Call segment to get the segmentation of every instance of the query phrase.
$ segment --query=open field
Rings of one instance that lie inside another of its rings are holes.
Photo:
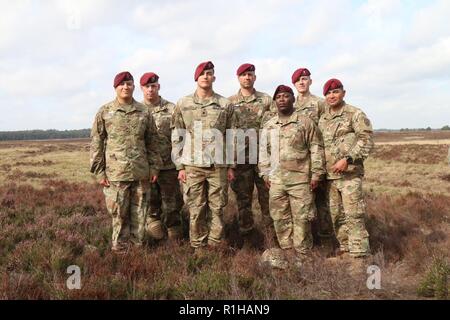
[[[329,259],[319,246],[314,251],[313,261],[302,270],[290,267],[285,271],[272,270],[257,264],[264,247],[271,246],[272,240],[265,237],[260,227],[253,237],[253,247],[242,248],[235,220],[236,206],[232,192],[225,216],[227,247],[200,258],[194,257],[186,240],[180,243],[154,242],[143,248],[134,248],[122,257],[110,253],[110,218],[106,213],[103,194],[88,171],[89,165],[89,140],[0,142],[0,291],[1,299],[227,299],[416,299],[429,298],[448,299],[450,265],[450,167],[447,161],[450,132],[426,132],[376,133],[376,148],[366,163],[367,171],[365,185],[368,215],[367,221],[373,253],[367,264],[375,264],[381,268],[381,290],[369,290],[366,285],[367,275],[365,267],[350,273],[352,262],[344,259]],[[70,264],[81,267],[82,290],[67,290],[67,268]]]

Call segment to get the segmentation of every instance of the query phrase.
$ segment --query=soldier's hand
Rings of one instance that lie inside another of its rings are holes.
[[[348,168],[348,164],[346,159],[345,158],[340,160],[333,165],[331,169],[332,169],[333,173],[340,173],[345,172]]]
[[[178,180],[182,182],[182,183],[186,183],[186,174],[185,170],[180,170],[178,174]]]
[[[317,180],[311,180],[310,187],[311,187],[311,191],[314,191],[319,185],[319,181]]]
[[[100,180],[99,184],[100,182],[100,186],[101,185],[105,187],[109,187],[110,185],[110,183],[108,179],[107,178],[103,178],[105,179]]]
[[[229,182],[231,182],[235,180],[235,173],[234,169],[230,168],[227,171],[227,177]]]
[[[158,176],[151,176],[151,183],[153,184],[157,182],[158,178]]]

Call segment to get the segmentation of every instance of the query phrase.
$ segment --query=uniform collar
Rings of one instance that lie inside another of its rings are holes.
[[[213,90],[213,95],[210,97],[206,99],[201,99],[198,97],[197,92],[194,93],[193,98],[194,103],[201,105],[203,107],[205,107],[211,105],[215,105],[213,104],[219,105],[219,101],[216,93]]]
[[[294,111],[288,119],[288,121],[284,123],[280,120],[279,114],[277,114],[276,119],[276,123],[282,126],[283,126],[287,125],[291,123],[295,123],[299,121],[298,120],[299,115],[294,109]]]
[[[347,107],[347,105],[345,101],[344,100],[343,105],[338,112],[332,113],[331,111],[331,107],[328,105],[326,105],[325,117],[328,119],[331,119],[342,116],[345,111],[346,111]]]
[[[167,110],[167,105],[166,107],[167,102],[160,96],[159,95],[160,100],[158,104],[146,103],[145,100],[143,102],[146,106],[150,108],[150,110],[155,111],[153,112],[158,112]]]
[[[301,101],[300,99],[300,95],[298,95],[296,99],[295,104],[296,105],[299,107],[303,107],[304,105],[310,101],[313,96],[311,93],[307,93],[309,94],[304,98]]]
[[[133,97],[131,104],[127,105],[122,105],[119,103],[117,98],[116,98],[113,104],[113,110],[116,111],[120,110],[125,112],[126,113],[132,112],[137,110],[136,106],[137,102]]]
[[[253,89],[253,91],[252,95],[248,96],[244,96],[241,91],[240,89],[237,94],[239,104],[240,103],[247,103],[255,101],[257,98],[257,93],[256,89]]]

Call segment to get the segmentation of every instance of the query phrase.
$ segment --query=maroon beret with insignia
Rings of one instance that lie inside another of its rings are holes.
[[[141,85],[144,86],[150,83],[154,83],[158,81],[159,77],[158,75],[152,72],[148,72],[150,73],[146,73],[141,77],[140,82]]]
[[[207,61],[198,65],[195,71],[194,80],[197,81],[199,77],[202,73],[205,69],[206,70],[214,69],[214,65],[211,61]]]
[[[323,88],[323,94],[325,97],[327,93],[331,90],[337,89],[339,88],[343,88],[343,85],[340,80],[336,79],[329,79],[325,84]]]
[[[306,68],[299,68],[293,73],[292,78],[292,83],[294,84],[301,78],[299,77],[305,76],[309,76],[311,75],[310,71]]]
[[[238,76],[245,72],[250,71],[254,72],[255,70],[255,66],[252,64],[246,63],[244,64],[243,64],[238,68],[236,73]]]
[[[116,88],[124,81],[134,81],[134,79],[132,75],[127,71],[119,73],[115,76],[113,85],[115,89]]]
[[[275,98],[277,95],[277,94],[285,92],[292,94],[294,97],[294,93],[292,89],[288,86],[283,85],[279,85],[276,89],[274,94],[273,96],[273,100],[275,100]]]

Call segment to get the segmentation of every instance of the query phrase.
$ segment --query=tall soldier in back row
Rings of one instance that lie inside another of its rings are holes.
[[[292,82],[297,90],[298,94],[294,106],[296,112],[313,120],[316,125],[318,125],[319,120],[325,109],[325,103],[324,99],[314,95],[309,91],[312,84],[311,73],[307,68],[298,68],[292,75]],[[326,198],[326,184],[321,182],[314,192],[315,200],[315,204],[317,211],[317,220],[314,222],[317,227],[317,231],[321,244],[326,246],[330,250],[333,246],[333,228]]]
[[[163,144],[161,147],[161,155],[163,163],[159,173],[158,181],[151,185],[151,196],[150,211],[147,220],[147,229],[150,235],[157,239],[161,237],[157,226],[152,227],[161,219],[167,231],[169,240],[175,240],[181,238],[182,234],[181,223],[181,211],[183,204],[182,194],[180,190],[177,171],[175,165],[172,161],[171,156],[172,145],[171,144],[171,121],[175,106],[174,104],[162,98],[159,94],[160,87],[159,76],[151,71],[143,75],[140,80],[141,89],[143,92],[143,104],[147,106],[152,113]]]
[[[112,215],[112,251],[121,252],[127,249],[129,242],[139,246],[143,243],[145,232],[145,223],[150,195],[150,183],[157,182],[158,172],[162,162],[159,153],[160,140],[153,117],[147,107],[133,99],[133,94],[135,86],[133,76],[128,72],[123,72],[116,75],[113,85],[116,92],[116,99],[102,106],[96,115],[91,134],[90,163],[90,171],[96,175],[105,195],[107,211]]]
[[[240,89],[237,94],[230,97],[229,99],[235,108],[235,112],[239,121],[239,129],[243,130],[247,133],[252,132],[255,136],[246,136],[245,141],[245,146],[238,146],[238,162],[240,156],[245,162],[236,164],[236,178],[231,185],[232,190],[235,192],[238,209],[238,216],[239,228],[242,235],[248,234],[254,227],[254,216],[252,212],[252,203],[254,186],[256,185],[258,192],[258,198],[261,210],[262,217],[262,221],[265,227],[273,228],[273,222],[270,216],[269,207],[269,191],[263,180],[258,174],[257,160],[259,132],[264,114],[269,111],[273,103],[272,99],[269,95],[255,90],[254,85],[256,80],[255,65],[246,63],[240,66],[236,72],[240,86]],[[250,152],[254,152],[254,159],[249,159]],[[254,149],[249,148],[253,143]],[[248,160],[254,160],[253,164]]]
[[[319,126],[323,136],[325,149],[327,177],[327,194],[329,201],[329,206],[335,233],[340,246],[340,253],[348,253],[353,257],[364,257],[370,254],[369,237],[365,224],[366,209],[362,185],[362,181],[364,174],[364,161],[368,156],[373,147],[373,132],[371,124],[366,115],[360,109],[346,103],[344,99],[346,92],[340,80],[331,79],[325,83],[323,91],[327,104],[326,109],[319,121]]]

